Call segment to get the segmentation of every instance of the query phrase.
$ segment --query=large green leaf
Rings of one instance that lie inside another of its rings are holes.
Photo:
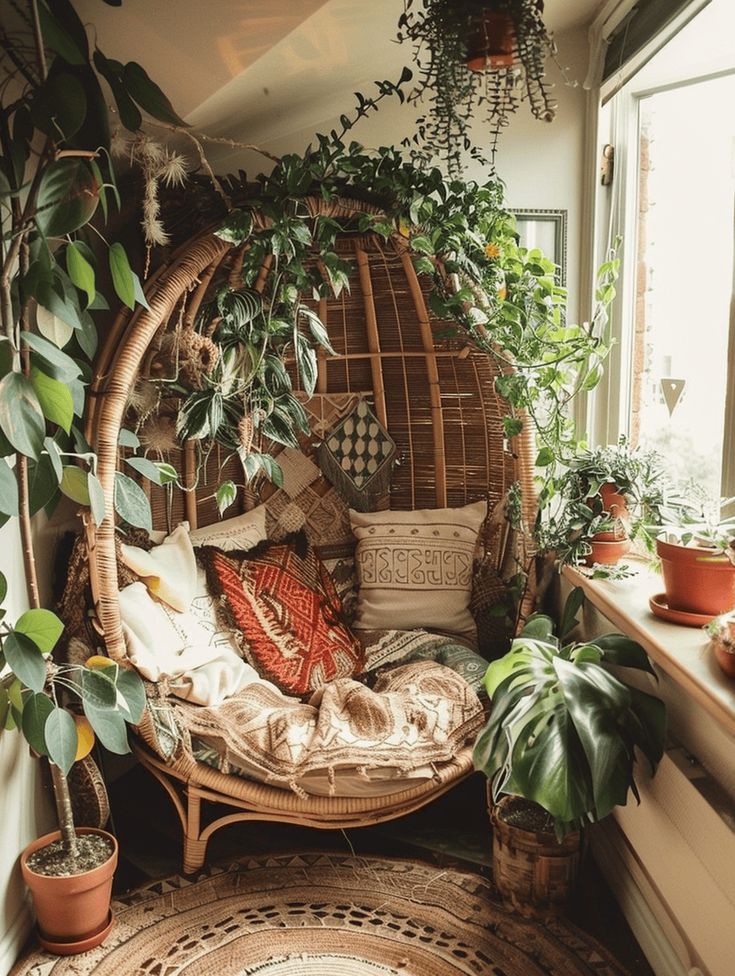
[[[128,713],[125,720],[135,725],[140,722],[146,705],[146,698],[144,685],[138,673],[132,670],[120,670],[116,683],[118,694],[124,700]]]
[[[31,116],[36,127],[56,142],[70,139],[80,128],[86,115],[87,104],[84,89],[78,79],[69,71],[58,71],[50,75],[44,84],[37,89],[31,104]]]
[[[43,654],[48,654],[53,650],[63,631],[63,623],[55,613],[47,609],[41,608],[32,608],[22,614],[15,624],[15,631],[23,634],[30,639]]]
[[[46,722],[54,707],[53,702],[45,693],[33,693],[27,697],[23,709],[21,729],[31,748],[40,755],[48,755],[44,734]]]
[[[74,327],[64,319],[60,318],[52,312],[40,305],[37,307],[36,320],[39,331],[42,336],[59,348],[63,348],[71,338],[74,333]]]
[[[152,531],[152,522],[150,504],[145,494],[138,484],[130,478],[117,471],[115,475],[114,498],[115,509],[122,519],[130,525]]]
[[[179,126],[188,127],[187,123],[182,120],[175,112],[169,100],[161,90],[150,78],[144,69],[135,62],[128,62],[123,69],[123,82],[127,91],[133,100],[146,112],[154,118],[160,121]]]
[[[77,288],[85,292],[88,304],[94,301],[96,295],[95,274],[94,268],[85,255],[80,244],[76,242],[69,242],[65,254],[67,271],[71,280]]]
[[[81,679],[81,695],[83,703],[97,709],[111,709],[115,707],[117,702],[117,695],[115,685],[115,675],[118,669],[113,665],[106,668],[86,668],[82,670]]]
[[[574,628],[578,622],[576,614],[583,605],[586,598],[582,587],[576,587],[571,590],[568,596],[563,609],[559,630],[559,639],[562,644],[566,637]]]
[[[45,507],[52,499],[58,490],[59,486],[59,481],[52,457],[48,454],[42,454],[38,462],[29,459],[28,464],[29,498],[29,504],[31,515],[35,514]]]
[[[546,641],[553,639],[554,625],[552,620],[547,614],[535,613],[528,617],[523,628],[521,636]]]
[[[62,382],[51,377],[39,369],[32,368],[30,379],[44,415],[50,421],[56,424],[69,433],[74,414],[74,403],[69,387]]]
[[[653,773],[658,763],[662,758],[666,736],[666,706],[660,699],[636,688],[630,686],[629,691],[631,698],[631,713],[635,718],[635,722],[629,720],[627,724],[632,740],[646,757]]]
[[[37,202],[36,222],[42,234],[48,237],[68,234],[88,223],[95,212],[99,199],[100,188],[89,166],[82,158],[63,158],[49,165],[41,180]]]
[[[0,459],[0,513],[10,516],[16,516],[18,513],[18,489],[15,473],[8,465],[4,459]]]
[[[131,309],[135,307],[135,289],[132,271],[124,247],[119,243],[114,243],[109,249],[109,262],[113,284],[116,293],[122,302]]]
[[[0,428],[7,439],[17,451],[29,457],[38,459],[42,448],[45,435],[45,422],[43,412],[30,380],[20,373],[11,371],[0,382]]]
[[[96,708],[89,702],[85,700],[83,704],[84,712],[91,724],[96,736],[105,748],[116,754],[125,754],[130,752],[127,736],[126,724],[120,713],[109,708],[105,709]]]
[[[44,732],[46,745],[50,759],[57,765],[64,775],[68,774],[75,760],[78,740],[76,724],[69,712],[62,708],[55,707],[46,720]]]
[[[43,362],[51,371],[55,378],[66,380],[72,379],[80,375],[82,371],[81,367],[73,358],[46,339],[42,337],[29,332],[21,332],[21,338],[25,343]]]
[[[114,97],[122,125],[130,131],[136,132],[142,127],[142,117],[138,108],[133,102],[124,85],[122,78],[124,67],[120,62],[105,57],[100,50],[96,48],[93,58],[95,66],[108,83]]]
[[[62,479],[60,486],[62,493],[74,501],[85,506],[90,506],[90,498],[88,484],[88,477],[87,472],[75,465],[64,465]]]
[[[12,632],[5,637],[3,644],[3,650],[7,663],[13,672],[22,683],[35,692],[42,692],[46,678],[46,661],[36,644],[29,637],[22,633]]]
[[[604,651],[603,657],[604,663],[641,670],[657,676],[648,656],[640,644],[620,634],[614,633],[595,638],[594,643]]]
[[[626,688],[597,664],[576,665],[558,658],[555,663],[559,677],[559,684],[570,716],[585,753],[592,783],[596,819],[604,818],[617,804],[625,804],[632,776],[633,756],[628,750],[618,724],[618,717],[622,718],[630,703],[630,697]]]
[[[63,25],[50,9],[46,0],[42,0],[38,5],[39,17],[44,43],[53,51],[71,65],[83,65],[86,60],[84,49],[80,45],[78,37],[74,37]]]

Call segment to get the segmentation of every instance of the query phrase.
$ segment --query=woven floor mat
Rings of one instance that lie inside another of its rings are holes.
[[[479,875],[403,860],[316,853],[241,859],[231,863],[210,866],[191,879],[175,876],[140,888],[113,902],[115,926],[103,945],[83,955],[59,959],[37,950],[16,965],[10,976],[268,976],[626,976],[600,944],[563,919],[542,923],[521,918],[498,905],[489,883]]]

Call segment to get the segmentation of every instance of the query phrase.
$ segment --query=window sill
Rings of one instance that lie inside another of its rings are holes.
[[[653,662],[664,671],[701,705],[724,730],[735,736],[735,680],[728,679],[721,671],[708,647],[709,639],[701,628],[675,625],[655,617],[650,610],[648,602],[650,596],[663,591],[662,579],[645,564],[635,564],[636,574],[628,579],[616,581],[592,580],[571,567],[564,567],[563,574],[571,585],[582,587],[588,600],[618,629],[641,644]]]

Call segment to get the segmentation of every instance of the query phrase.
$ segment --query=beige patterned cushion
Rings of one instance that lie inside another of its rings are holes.
[[[350,510],[350,517],[357,544],[355,559],[359,586],[356,628],[367,630],[408,630],[419,628],[475,637],[475,624],[468,607],[471,594],[473,561],[479,529],[487,513],[486,501],[481,501],[456,509],[419,510],[411,512],[390,511],[362,513]]]

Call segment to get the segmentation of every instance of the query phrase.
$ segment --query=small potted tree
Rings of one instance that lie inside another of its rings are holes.
[[[100,233],[110,206],[120,203],[111,156],[111,117],[102,83],[108,83],[117,106],[116,121],[133,133],[140,129],[143,111],[171,126],[180,122],[164,95],[140,65],[107,59],[99,49],[91,49],[85,26],[67,0],[44,0],[17,7],[17,29],[3,31],[3,48],[13,68],[0,93],[0,195],[2,206],[0,269],[0,525],[17,518],[29,609],[0,635],[0,730],[19,729],[35,753],[49,761],[60,830],[35,841],[21,856],[21,869],[33,893],[43,945],[64,954],[96,945],[110,928],[109,898],[118,849],[113,837],[100,831],[74,828],[67,776],[76,758],[90,749],[95,736],[113,752],[128,752],[126,724],[140,721],[145,697],[139,676],[101,657],[73,666],[51,657],[64,628],[55,613],[41,607],[31,518],[42,510],[51,513],[63,495],[88,509],[98,523],[105,515],[105,499],[96,472],[97,459],[87,445],[80,420],[97,344],[94,311],[109,307],[98,286],[102,261],[107,266],[116,296],[130,308],[146,299],[123,246]],[[119,515],[129,524],[149,527],[150,512],[144,491],[131,479],[120,473],[114,498]],[[181,168],[177,156],[161,149],[156,166],[145,175],[149,186]],[[0,604],[6,596],[6,579],[0,576]],[[150,477],[161,478],[154,465]]]
[[[553,623],[547,615],[534,615],[504,657],[490,664],[484,681],[492,702],[491,717],[475,743],[474,765],[488,776],[492,802],[494,878],[502,895],[519,907],[538,912],[556,908],[567,898],[576,876],[582,830],[627,802],[629,790],[638,798],[634,777],[637,748],[648,761],[653,774],[663,753],[666,708],[661,700],[632,686],[610,670],[612,666],[655,674],[645,653],[638,643],[614,633],[587,642],[563,644],[553,636]],[[563,613],[560,633],[565,636],[576,623],[575,615],[584,598],[581,589],[573,590]]]

